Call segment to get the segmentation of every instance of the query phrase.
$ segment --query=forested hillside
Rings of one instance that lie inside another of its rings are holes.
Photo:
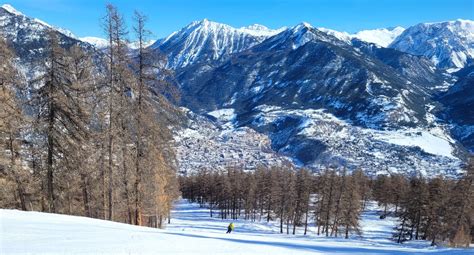
[[[179,196],[176,175],[176,164],[170,128],[174,120],[168,116],[176,110],[169,100],[173,100],[175,94],[166,78],[166,71],[156,64],[159,59],[143,46],[148,34],[146,27],[146,17],[139,13],[134,16],[133,32],[138,39],[139,46],[135,55],[130,55],[125,43],[125,35],[129,32],[126,28],[124,19],[114,6],[108,4],[103,26],[108,37],[109,45],[103,54],[93,55],[80,43],[64,45],[58,31],[51,28],[44,33],[46,46],[44,57],[38,69],[44,71],[32,79],[26,79],[18,69],[14,50],[4,39],[0,40],[2,63],[1,76],[0,127],[2,143],[1,157],[1,208],[12,208],[87,216],[135,224],[156,226],[169,216],[172,203]]]

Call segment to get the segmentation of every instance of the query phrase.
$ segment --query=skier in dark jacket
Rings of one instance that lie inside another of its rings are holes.
[[[232,221],[228,226],[227,232],[225,233],[231,233],[234,229],[234,225]]]

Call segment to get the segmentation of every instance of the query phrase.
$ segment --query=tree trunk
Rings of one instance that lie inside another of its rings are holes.
[[[308,210],[307,208],[305,215],[305,220],[304,235],[308,234],[307,233],[308,221]]]
[[[111,132],[111,124],[109,124],[109,136],[107,148],[108,150],[108,197],[107,195],[108,201],[108,214],[107,219],[109,220],[113,220],[113,170],[113,154],[112,152],[113,140]]]
[[[47,181],[48,203],[48,208],[49,212],[54,213],[56,212],[55,205],[55,200],[53,184],[53,160],[54,146],[53,129],[54,125],[55,111],[54,106],[50,100],[49,105],[49,112],[48,129],[47,138],[48,142],[47,144],[48,148],[47,157]],[[49,92],[51,93],[52,88]],[[51,85],[48,86],[52,87]]]
[[[10,170],[15,180],[15,181],[20,202],[21,209],[26,212],[26,207],[25,194],[22,183],[17,173],[16,172],[16,154],[17,156],[14,146],[14,140],[13,135],[14,134],[10,133],[9,138],[9,147],[11,155],[11,168]]]
[[[130,204],[130,196],[128,186],[128,170],[126,164],[126,159],[125,161],[126,155],[126,150],[125,146],[126,146],[123,142],[122,145],[122,163],[124,192],[127,209],[127,221],[129,224],[133,224],[132,219],[132,210]]]
[[[82,190],[83,199],[84,211],[86,217],[91,217],[91,215],[89,203],[89,197],[88,190],[87,177],[84,175],[86,174],[81,174]]]

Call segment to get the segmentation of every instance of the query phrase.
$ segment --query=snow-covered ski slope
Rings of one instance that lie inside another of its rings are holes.
[[[14,210],[0,210],[1,228],[1,245],[0,254],[260,254],[375,254],[472,254],[473,250],[454,249],[430,247],[428,242],[415,242],[399,245],[389,240],[391,228],[395,222],[391,219],[380,220],[375,210],[369,210],[363,214],[362,228],[364,232],[362,237],[353,237],[349,239],[316,237],[312,231],[308,236],[279,234],[278,223],[252,223],[240,220],[235,222],[235,231],[231,234],[225,234],[226,228],[229,222],[209,217],[209,211],[182,200],[177,203],[173,214],[174,218],[166,230],[161,230],[81,217],[33,212],[26,212]]]

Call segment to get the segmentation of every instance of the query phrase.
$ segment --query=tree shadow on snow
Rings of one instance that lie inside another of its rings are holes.
[[[162,233],[164,234],[181,236],[188,237],[220,240],[245,244],[264,245],[292,249],[296,250],[300,250],[329,253],[350,253],[373,254],[424,254],[428,253],[433,254],[444,254],[447,252],[452,252],[456,251],[456,254],[470,254],[471,251],[459,249],[451,250],[450,251],[444,250],[428,250],[419,252],[415,252],[412,250],[402,251],[404,250],[382,249],[377,249],[358,247],[328,247],[316,245],[306,244],[300,244],[285,242],[278,242],[264,241],[250,240],[234,239],[230,236],[230,238],[216,237],[212,237],[203,235],[183,233]]]

